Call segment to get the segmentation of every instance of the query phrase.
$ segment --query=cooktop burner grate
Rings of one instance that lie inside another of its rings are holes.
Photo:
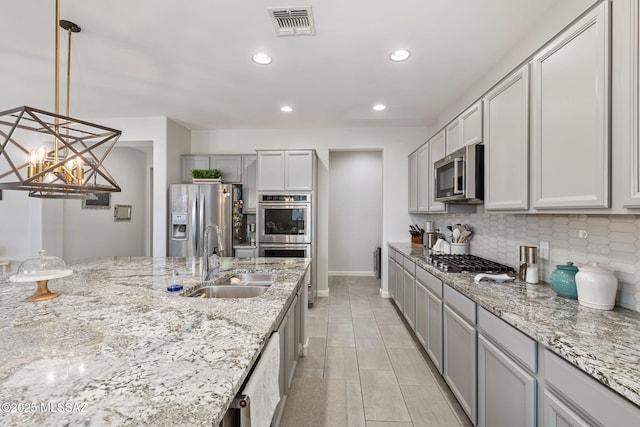
[[[440,269],[447,272],[458,273],[515,273],[515,269],[511,267],[472,255],[458,255],[436,254],[431,254],[426,258],[431,264]]]

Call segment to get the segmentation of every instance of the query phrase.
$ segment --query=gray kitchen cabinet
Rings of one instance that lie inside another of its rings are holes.
[[[395,250],[389,247],[388,250],[388,267],[387,271],[388,279],[388,291],[391,298],[395,300],[396,290],[396,263],[394,258],[395,256]]]
[[[609,186],[610,176],[609,164],[610,158],[609,123],[610,108],[609,93],[609,2],[602,2],[569,27],[536,54],[532,61],[532,148],[531,153],[532,197],[534,209],[573,208],[607,208],[610,204]]]
[[[504,352],[480,334],[478,344],[478,426],[483,427],[536,427],[536,381],[535,377],[517,364]]]
[[[257,257],[257,248],[255,247],[238,247],[234,248],[234,256],[238,258],[252,258]]]
[[[222,182],[227,183],[242,183],[242,155],[211,155],[209,164],[211,169],[219,169],[222,173]]]
[[[437,296],[428,289],[427,290],[427,308],[428,326],[426,351],[435,366],[441,375],[443,374],[443,304],[442,299]]]
[[[446,153],[447,155],[457,150],[462,147],[462,136],[459,117],[455,119],[445,127],[446,141]]]
[[[481,143],[483,140],[482,101],[478,101],[462,113],[460,117],[460,132],[461,146],[471,145]]]
[[[257,191],[312,191],[314,186],[317,158],[314,150],[261,150],[257,152]]]
[[[409,172],[408,177],[408,212],[413,213],[418,212],[418,190],[419,186],[418,177],[418,154],[419,153],[415,152],[410,154],[408,160],[408,168]]]
[[[243,206],[243,213],[256,213],[257,208],[256,169],[257,168],[256,161],[256,155],[242,155],[242,162]]]
[[[529,206],[529,68],[528,63],[508,76],[484,97],[485,189],[485,197],[484,204],[486,210],[527,210]]]
[[[475,327],[475,303],[464,296],[446,284],[444,290],[443,339],[444,360],[443,369],[443,376],[461,406],[471,421],[475,426],[477,417],[477,335]]]
[[[280,385],[280,400],[274,414],[274,425],[279,425],[280,420],[286,404],[287,398],[290,393],[291,384],[299,355],[298,350],[299,331],[301,326],[301,319],[298,314],[299,312],[300,293],[299,291],[294,300],[289,307],[278,328],[276,329],[279,334],[280,356],[279,387]]]
[[[623,208],[640,208],[640,75],[640,6],[637,0],[623,0],[615,3],[613,20],[624,24],[615,29],[614,38],[618,35],[617,44],[620,48],[620,55],[613,54],[614,66],[613,76],[623,76],[618,92],[611,95],[617,100],[612,110],[618,109],[618,115],[614,114],[613,119],[618,121],[612,124],[612,137],[614,141],[618,140],[622,141],[619,158],[620,166],[618,170],[614,169],[614,174],[619,171],[624,192],[622,196]],[[615,13],[624,18],[616,19]],[[617,182],[612,185],[615,191]]]
[[[543,426],[575,426],[592,425],[615,426],[635,426],[640,425],[640,408],[619,395],[547,349],[543,349],[542,353],[544,372]]]
[[[417,150],[417,212],[426,213],[430,211],[429,202],[429,198],[434,190],[429,189],[430,184],[429,174],[433,167],[430,163],[430,145],[428,141]]]
[[[210,169],[210,155],[188,154],[190,155],[181,155],[180,162],[181,160],[181,179],[182,183],[192,183],[191,171],[195,169]]]
[[[442,361],[443,355],[443,337],[442,282],[437,278],[422,268],[417,265],[416,270],[416,314],[415,329],[416,335],[424,347],[429,357],[437,369],[442,375],[443,369],[443,365]]]
[[[401,264],[396,261],[396,277],[395,282],[396,286],[394,300],[397,306],[401,312],[404,312],[404,271]]]
[[[429,212],[446,212],[446,206],[444,203],[435,201],[435,172],[433,163],[445,157],[446,153],[446,139],[445,132],[443,129],[429,140],[429,163],[428,176],[429,188],[431,193],[429,197]]]
[[[428,318],[428,304],[427,289],[416,276],[415,285],[415,326],[414,328],[415,334],[419,341],[426,350],[427,347],[428,329],[429,325]]]
[[[545,390],[542,405],[543,405],[544,421],[541,425],[548,427],[589,427],[593,425],[584,419],[577,413],[563,402],[562,399],[556,396],[550,390]]]
[[[415,297],[416,288],[415,277],[409,270],[405,269],[404,272],[404,282],[403,286],[404,298],[403,312],[406,320],[411,328],[414,329],[415,327],[415,319],[416,311],[415,313],[416,302]]]

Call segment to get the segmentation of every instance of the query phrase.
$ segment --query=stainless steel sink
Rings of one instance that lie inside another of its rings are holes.
[[[213,285],[206,285],[195,290],[183,296],[189,297],[202,298],[252,298],[261,295],[275,282],[277,275],[269,273],[244,273],[231,276]]]
[[[269,289],[269,286],[237,285],[215,285],[211,286],[206,286],[198,289],[185,296],[199,298],[252,298],[261,295]]]

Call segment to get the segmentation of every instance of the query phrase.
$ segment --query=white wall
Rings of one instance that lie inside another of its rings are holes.
[[[316,149],[319,157],[318,184],[318,255],[316,259],[318,270],[318,289],[323,294],[327,294],[328,284],[328,265],[329,169],[329,150],[359,150],[382,150],[383,199],[382,218],[382,242],[406,240],[407,236],[406,229],[409,219],[407,211],[408,198],[407,155],[426,140],[427,128],[379,128],[355,129],[285,129],[192,131],[191,149],[193,153],[248,154],[252,153],[257,149],[293,149],[297,148]],[[383,293],[387,288],[387,278],[383,271]],[[383,260],[387,255],[386,246],[383,246]]]
[[[329,177],[330,185],[329,204],[328,265],[329,275],[373,275],[373,266],[372,253],[375,247],[382,245],[382,187],[382,151],[330,151],[329,156],[330,173]]]
[[[111,193],[111,209],[82,209],[82,200],[63,200],[63,226],[62,228],[63,256],[64,261],[74,261],[90,257],[105,256],[145,256],[145,234],[146,200],[148,196],[146,191],[147,167],[146,153],[132,148],[114,148],[105,161],[105,166],[123,189],[118,193]],[[114,208],[116,204],[132,205],[132,221],[114,221]]]
[[[430,125],[431,135],[436,133],[496,84],[504,77],[526,60],[538,49],[551,39],[571,22],[599,0],[561,0],[544,18],[539,21],[539,25],[531,30],[524,39],[514,42],[514,46],[493,68],[483,75],[479,75],[477,81],[469,89],[461,99],[449,106],[442,106],[442,112],[436,122]]]

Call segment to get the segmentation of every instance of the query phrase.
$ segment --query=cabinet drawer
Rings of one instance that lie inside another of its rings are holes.
[[[417,280],[421,283],[435,295],[441,298],[443,294],[442,287],[442,281],[431,274],[424,269],[416,265],[416,276]]]
[[[468,321],[474,325],[476,324],[476,303],[451,287],[445,283],[444,288],[444,299],[449,307],[453,308],[454,310]]]
[[[405,257],[404,256],[403,266],[404,270],[408,272],[411,275],[415,277],[415,271],[416,267],[415,263],[412,259]]]
[[[544,381],[558,391],[576,406],[603,425],[610,426],[625,426],[640,425],[640,409],[578,369],[545,348],[544,353]]]
[[[478,325],[479,329],[507,352],[513,356],[532,372],[537,372],[537,345],[536,341],[530,338],[486,310],[480,306],[478,313]]]

